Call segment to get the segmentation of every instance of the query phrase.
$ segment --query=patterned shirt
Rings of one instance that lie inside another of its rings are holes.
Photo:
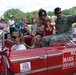
[[[67,34],[68,36],[68,37],[72,38],[73,34],[73,32],[72,23],[76,22],[76,16],[70,16],[64,15],[60,18],[57,18],[56,21],[56,26],[55,24],[56,29],[56,33],[57,35],[61,34],[65,34],[67,38]]]

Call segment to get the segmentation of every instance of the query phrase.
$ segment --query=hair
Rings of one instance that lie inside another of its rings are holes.
[[[49,22],[47,21],[51,22],[50,18],[49,17],[45,17],[45,22]]]
[[[43,21],[39,19],[38,18],[36,22],[38,23],[38,21],[41,26],[43,23]]]
[[[20,43],[23,44],[24,44],[24,40],[23,36],[21,32],[13,32],[12,35],[17,35],[20,39]]]
[[[74,28],[76,28],[76,24],[74,24]]]
[[[55,14],[59,12],[60,10],[61,12],[61,8],[60,7],[56,7],[54,10],[54,12]]]
[[[33,23],[33,24],[37,22],[34,18]]]
[[[40,9],[38,13],[38,14],[40,18],[43,12],[45,13],[45,16],[47,16],[47,14],[45,10],[44,9]]]
[[[1,20],[1,21],[5,21],[2,17]]]

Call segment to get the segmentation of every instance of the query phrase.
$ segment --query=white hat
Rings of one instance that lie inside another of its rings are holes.
[[[10,18],[14,16],[12,15],[10,15]]]
[[[48,18],[52,18],[48,15],[47,16]]]
[[[4,21],[4,16],[2,16],[1,15],[0,20],[3,19]]]

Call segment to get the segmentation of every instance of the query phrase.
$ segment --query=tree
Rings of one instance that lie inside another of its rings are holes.
[[[5,15],[3,15],[6,21],[10,18],[9,17],[11,14],[15,16],[13,17],[23,18],[25,20],[27,21],[25,22],[32,23],[31,20],[31,14],[34,12],[36,16],[35,17],[36,20],[38,17],[38,11],[39,13],[38,9],[37,11],[28,12],[24,13],[23,11],[20,11],[20,9],[15,9],[13,8],[8,10],[3,14]],[[64,13],[62,14],[69,15],[76,15],[76,7],[72,7],[72,8],[61,11]],[[53,11],[48,11],[47,13],[49,17],[50,15],[50,17],[54,15],[54,12]],[[41,7],[39,10],[42,9]],[[54,21],[54,20],[53,19],[53,21]]]
[[[14,16],[19,12],[21,11],[18,9],[10,9],[8,10],[4,13],[4,17],[6,21],[8,20],[10,15],[14,15]]]

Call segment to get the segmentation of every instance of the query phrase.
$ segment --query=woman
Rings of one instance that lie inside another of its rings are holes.
[[[26,50],[26,46],[24,45],[23,38],[22,34],[18,32],[13,32],[11,38],[14,43],[14,44],[11,49],[14,50]]]
[[[45,23],[44,24],[45,21],[46,16],[47,18],[47,13],[44,9],[40,9],[38,13],[39,17],[39,19],[43,21],[43,26]]]
[[[47,13],[46,10],[42,9],[40,9],[38,13],[38,19],[39,19],[43,21],[43,25],[44,25],[45,19],[47,17]],[[33,13],[31,17],[32,19],[32,24],[33,22],[35,17],[35,13]]]
[[[5,39],[7,39],[8,32],[7,31],[8,24],[5,22],[4,18],[1,17],[0,22],[0,36],[3,31],[5,35]]]

